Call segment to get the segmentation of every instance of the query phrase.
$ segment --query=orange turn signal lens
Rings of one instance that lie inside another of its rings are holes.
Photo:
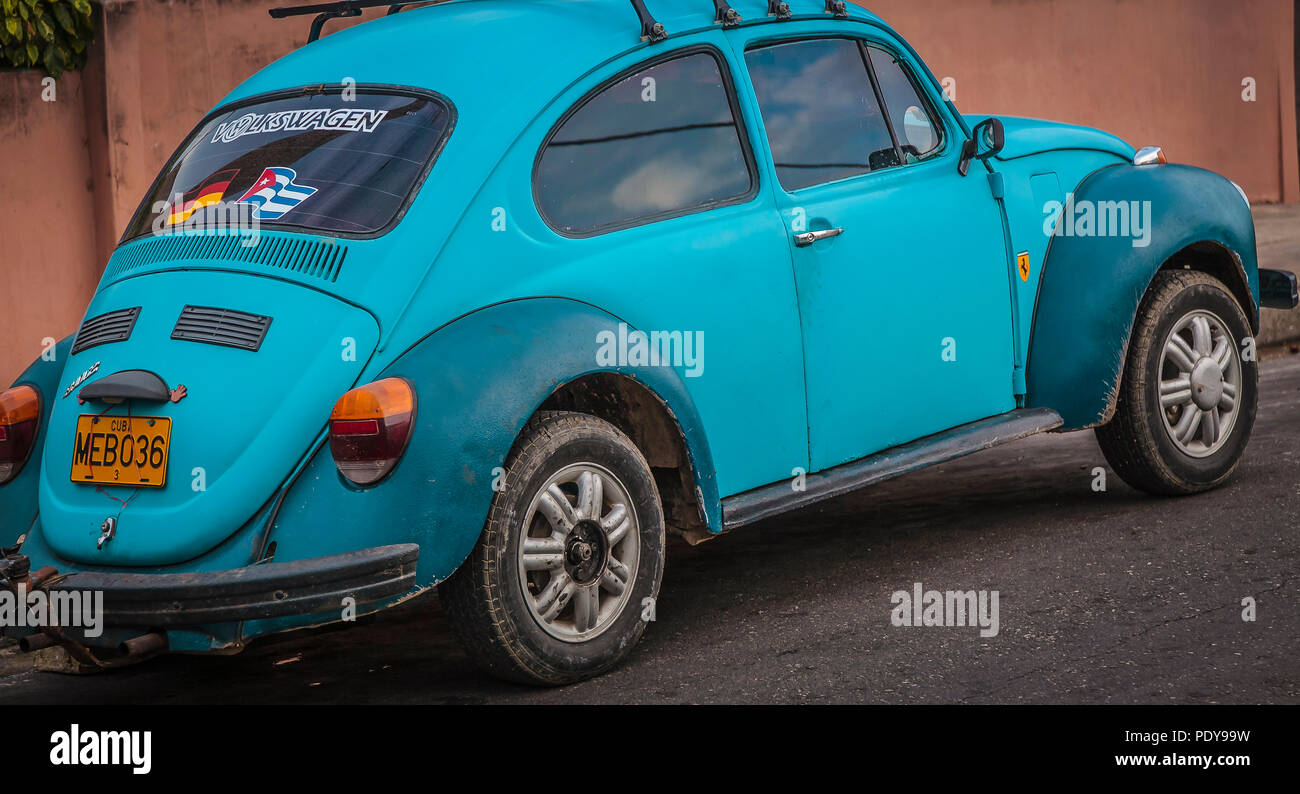
[[[12,425],[24,421],[40,419],[40,396],[32,386],[23,385],[0,393],[0,425]]]
[[[23,385],[0,393],[0,485],[17,477],[30,455],[38,433],[41,408],[40,395],[32,386]]]
[[[330,418],[330,450],[340,474],[353,483],[360,485],[374,484],[389,474],[396,466],[404,452],[410,437],[415,413],[415,395],[411,384],[403,378],[386,378],[349,391],[337,401]]]

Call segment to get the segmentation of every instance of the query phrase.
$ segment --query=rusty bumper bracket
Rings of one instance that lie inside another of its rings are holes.
[[[400,544],[317,558],[281,563],[266,563],[227,571],[157,574],[76,572],[51,583],[47,589],[53,592],[103,591],[104,623],[109,626],[163,629],[342,611],[344,598],[351,597],[357,606],[397,596],[414,589],[418,545]]]
[[[19,644],[22,652],[32,652],[58,644],[76,661],[93,668],[107,669],[133,663],[165,651],[168,643],[166,635],[158,632],[149,633],[122,643],[119,658],[103,659],[76,638],[70,636],[58,625],[40,626],[36,633],[21,638]],[[46,566],[33,573],[30,569],[30,559],[19,553],[19,547],[0,549],[0,586],[15,594],[21,601],[30,593],[40,590],[48,593],[51,587],[64,579],[53,566]]]

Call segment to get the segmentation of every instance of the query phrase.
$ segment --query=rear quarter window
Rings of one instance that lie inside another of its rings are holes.
[[[867,46],[890,121],[896,133],[906,162],[914,162],[938,153],[942,149],[943,139],[942,129],[936,121],[936,116],[929,102],[922,97],[909,70],[901,60],[879,48]]]
[[[581,236],[680,215],[743,199],[755,188],[752,164],[737,124],[731,89],[714,54],[697,51],[637,69],[580,102],[551,134],[538,156],[534,176],[534,194],[540,213],[555,230],[573,236]]]

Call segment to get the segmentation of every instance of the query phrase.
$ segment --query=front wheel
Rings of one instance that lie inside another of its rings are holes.
[[[502,490],[495,494],[483,533],[468,560],[438,589],[455,631],[471,657],[489,673],[508,680],[549,685],[569,683],[604,672],[619,662],[640,638],[658,592],[664,564],[664,522],[659,495],[649,465],[629,438],[608,422],[585,414],[543,411],[529,422],[507,459]]]
[[[1136,488],[1158,495],[1184,495],[1210,489],[1224,482],[1238,466],[1251,433],[1257,405],[1257,367],[1249,340],[1250,328],[1240,306],[1221,282],[1201,272],[1165,270],[1157,275],[1142,302],[1136,318],[1113,419],[1095,432],[1107,461],[1125,482]]]

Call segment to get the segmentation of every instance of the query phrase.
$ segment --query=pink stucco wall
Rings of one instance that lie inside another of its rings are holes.
[[[103,264],[94,244],[94,193],[84,129],[82,75],[69,73],[55,85],[54,102],[43,101],[42,74],[28,71],[0,72],[0,340],[0,382],[7,386],[41,351],[44,338],[60,339],[75,329],[98,280]]]
[[[863,1],[911,42],[939,78],[954,77],[957,103],[962,112],[1028,116],[1096,126],[1116,134],[1135,145],[1162,144],[1172,160],[1212,169],[1238,182],[1254,202],[1300,201],[1300,170],[1297,166],[1294,0],[903,0]],[[1243,79],[1255,80],[1255,102],[1243,102]]]

